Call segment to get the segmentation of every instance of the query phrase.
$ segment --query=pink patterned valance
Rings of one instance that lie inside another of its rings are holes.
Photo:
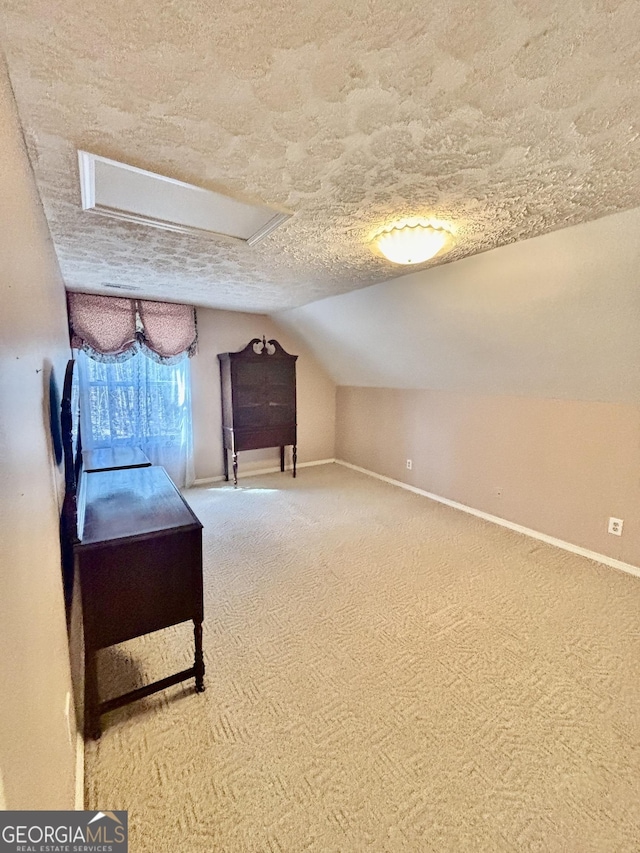
[[[72,347],[82,349],[95,359],[105,361],[120,361],[129,358],[141,349],[150,357],[161,362],[171,362],[196,353],[197,333],[195,307],[187,305],[69,292],[67,296],[71,343]]]
[[[104,355],[118,356],[130,350],[136,343],[136,306],[134,300],[89,294],[67,293],[72,348],[82,348],[86,346]]]
[[[171,358],[186,352],[194,355],[197,338],[195,311],[194,306],[140,300],[137,305],[142,328],[141,334],[144,345],[158,355],[164,358]]]

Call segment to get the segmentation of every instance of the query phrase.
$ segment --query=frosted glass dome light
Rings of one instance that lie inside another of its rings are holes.
[[[391,262],[404,265],[422,263],[432,258],[452,242],[452,236],[450,230],[443,225],[419,219],[407,219],[385,226],[374,235],[373,241],[381,253]]]

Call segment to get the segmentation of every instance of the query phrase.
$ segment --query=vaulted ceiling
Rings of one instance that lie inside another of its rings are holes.
[[[351,0],[293,0],[217,2],[130,0],[33,0],[0,0],[3,44],[30,155],[65,282],[70,289],[148,296],[236,310],[277,311],[386,280],[406,271],[373,254],[368,239],[375,228],[399,216],[426,215],[449,221],[457,232],[454,250],[424,265],[436,265],[640,205],[640,13],[637,0],[457,0]],[[81,211],[76,152],[78,148],[241,198],[287,208],[294,216],[254,248],[222,237],[174,234]]]

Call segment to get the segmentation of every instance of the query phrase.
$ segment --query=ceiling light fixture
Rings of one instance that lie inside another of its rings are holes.
[[[381,254],[393,263],[406,265],[422,263],[432,258],[444,249],[452,247],[453,239],[451,226],[443,222],[412,217],[395,222],[378,229],[373,236],[373,242]]]

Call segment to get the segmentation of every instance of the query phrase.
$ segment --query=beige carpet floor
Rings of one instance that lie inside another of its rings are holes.
[[[187,491],[186,497],[204,524],[206,693],[179,686],[104,717],[105,734],[86,751],[86,808],[129,809],[131,853],[278,853],[374,851],[556,851],[560,853],[636,853],[640,847],[640,579],[572,555],[334,464],[300,470],[298,478],[277,474]],[[101,653],[102,698],[190,664],[193,637],[187,624]]]

